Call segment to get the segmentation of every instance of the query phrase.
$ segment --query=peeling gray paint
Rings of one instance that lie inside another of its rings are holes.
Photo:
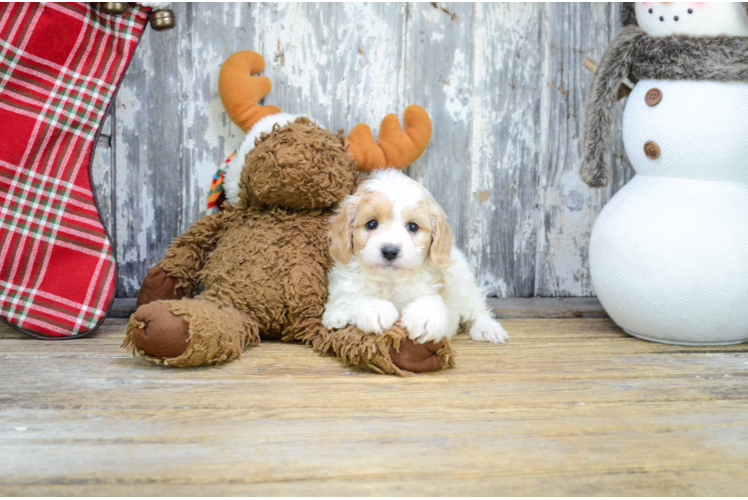
[[[617,29],[617,4],[548,3],[482,4],[342,4],[189,3],[173,5],[178,21],[174,31],[146,32],[118,94],[111,121],[96,149],[93,177],[104,218],[114,240],[120,273],[118,297],[134,297],[147,270],[162,257],[170,240],[204,214],[208,188],[214,171],[239,144],[243,133],[226,118],[216,89],[221,63],[234,51],[250,49],[262,53],[274,88],[264,103],[278,105],[286,112],[308,114],[332,130],[350,130],[357,122],[368,122],[376,132],[381,118],[412,103],[423,105],[432,116],[434,131],[428,151],[406,172],[426,185],[446,210],[459,246],[466,252],[482,287],[499,296],[584,296],[593,294],[587,267],[587,244],[594,219],[606,202],[632,175],[620,138],[620,110],[616,126],[613,159],[619,173],[610,189],[592,191],[578,179],[584,95],[591,75],[581,64],[583,56],[598,60]]]

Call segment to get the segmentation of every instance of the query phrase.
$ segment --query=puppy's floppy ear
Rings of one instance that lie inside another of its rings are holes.
[[[451,252],[453,240],[449,226],[446,219],[446,215],[442,208],[432,199],[428,199],[429,210],[432,221],[432,241],[429,250],[429,256],[430,262],[433,266],[445,269],[449,267],[451,263]]]
[[[344,264],[348,263],[353,251],[353,228],[359,196],[354,194],[348,196],[343,200],[330,221],[330,228],[329,232],[330,242],[330,251],[333,258],[338,261]]]

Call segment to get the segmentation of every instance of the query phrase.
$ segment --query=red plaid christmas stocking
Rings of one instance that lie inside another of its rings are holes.
[[[97,4],[62,4],[0,3],[0,317],[8,324],[30,335],[46,338],[77,337],[93,331],[103,320],[113,301],[115,289],[116,267],[110,240],[99,216],[90,179],[90,163],[99,129],[144,29],[150,9],[131,4],[123,16],[103,13]]]

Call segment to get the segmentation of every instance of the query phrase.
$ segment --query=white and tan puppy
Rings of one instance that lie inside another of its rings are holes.
[[[453,241],[444,211],[422,185],[394,169],[376,171],[359,185],[357,192],[345,199],[331,221],[331,253],[335,262],[329,274],[329,295],[322,321],[327,328],[337,329],[354,324],[367,333],[382,334],[398,321],[408,330],[410,338],[418,342],[437,341],[453,337],[462,325],[474,341],[505,342],[508,338],[506,331],[491,317],[482,292],[478,289],[463,252],[453,246]]]

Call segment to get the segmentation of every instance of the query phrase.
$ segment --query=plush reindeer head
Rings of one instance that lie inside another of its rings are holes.
[[[419,106],[409,106],[404,113],[404,129],[401,129],[397,116],[391,113],[383,119],[377,141],[373,136],[370,128],[364,124],[357,125],[345,139],[342,130],[335,134],[318,125],[308,117],[283,113],[277,106],[262,106],[257,103],[272,90],[272,85],[268,77],[254,76],[264,70],[264,59],[252,50],[234,53],[225,62],[219,75],[219,92],[228,116],[248,135],[225,170],[225,198],[238,209],[251,206],[268,206],[299,210],[328,208],[353,192],[357,170],[364,172],[386,167],[405,168],[419,157],[427,146],[431,132],[431,122],[427,113]]]

